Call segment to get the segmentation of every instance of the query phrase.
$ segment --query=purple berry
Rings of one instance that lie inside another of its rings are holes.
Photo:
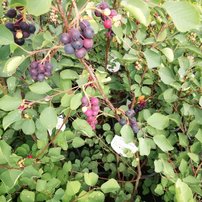
[[[64,47],[65,52],[68,54],[74,54],[75,51],[71,44],[66,44]]]
[[[38,73],[36,69],[30,69],[30,75],[33,76],[37,76]]]
[[[5,15],[10,18],[15,18],[17,14],[16,10],[14,9],[9,9]]]
[[[30,65],[31,68],[37,68],[38,64],[38,62],[37,61],[33,61]]]
[[[21,30],[26,31],[28,31],[30,27],[26,22],[23,21],[19,23],[19,28],[20,26]]]
[[[74,40],[78,40],[79,39],[81,35],[79,30],[74,28],[73,27],[70,31],[70,35],[73,41]]]
[[[129,119],[131,124],[137,124],[136,119],[134,116],[133,118],[131,118]]]
[[[82,48],[80,49],[75,52],[75,56],[80,59],[84,57],[85,57],[85,56],[87,52],[85,48]]]
[[[86,106],[87,104],[88,106],[88,100],[86,96],[83,96],[81,100],[82,104]]]
[[[103,10],[107,8],[109,8],[109,6],[107,2],[102,2],[103,3],[100,3],[99,7],[102,11]]]
[[[53,67],[51,63],[47,62],[45,64],[45,68],[46,70],[50,70],[51,71]]]
[[[44,64],[39,63],[38,66],[38,72],[40,73],[44,73],[45,72],[45,68]]]
[[[137,124],[133,124],[131,125],[133,132],[137,134],[139,132],[139,128],[138,128]]]
[[[50,70],[46,70],[44,73],[44,74],[46,77],[50,77],[51,75],[51,71]]]
[[[84,37],[90,39],[92,39],[94,35],[94,30],[90,27],[86,27],[88,28],[84,29],[83,34]]]
[[[36,30],[36,29],[35,25],[31,24],[29,24],[29,32],[33,34]]]
[[[128,110],[127,110],[125,114],[126,114],[127,117],[131,118],[135,115],[135,111],[131,109],[130,109]]]
[[[18,38],[20,39],[15,38],[14,40],[16,44],[19,44],[17,45],[22,46],[25,42],[24,38]]]
[[[37,77],[38,82],[39,81],[43,81],[45,78],[44,74],[39,74]]]
[[[13,23],[9,22],[5,24],[6,28],[10,30],[11,31],[15,31],[15,28]]]
[[[63,33],[60,38],[60,40],[63,44],[67,44],[71,42],[71,38],[69,33]]]
[[[90,23],[86,20],[84,20],[80,22],[79,25],[81,29],[82,30],[83,30],[88,27],[90,27]]]
[[[27,32],[24,31],[23,33],[23,37],[26,38],[27,38],[31,35],[29,34],[31,33]]]
[[[119,120],[119,124],[122,126],[123,126],[127,123],[126,119],[122,118]]]
[[[117,11],[113,9],[112,8],[110,15],[110,17],[113,17],[117,15]]]
[[[94,39],[89,39],[85,38],[83,41],[83,45],[87,50],[88,48],[88,50],[92,48],[94,43],[93,40]]]
[[[101,12],[97,10],[95,10],[94,13],[96,17],[101,17]]]
[[[77,40],[72,42],[71,44],[75,50],[78,50],[82,48],[83,46],[83,40],[81,38]]]

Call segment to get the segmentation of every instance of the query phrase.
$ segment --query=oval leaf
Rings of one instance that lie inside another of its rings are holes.
[[[92,172],[90,173],[84,173],[84,179],[86,184],[90,186],[92,186],[96,185],[96,184],[98,180],[98,175],[96,173]]]
[[[42,111],[40,116],[40,120],[43,126],[47,129],[51,130],[56,127],[57,121],[57,114],[54,108],[52,107],[48,107],[46,108]]]
[[[0,27],[0,45],[8,45],[14,43],[14,40],[12,32],[9,31],[5,26],[6,25],[1,24]]]
[[[17,68],[18,68],[21,63],[25,60],[25,56],[23,55],[21,56],[16,56],[11,58],[6,62],[4,67],[3,72],[9,75],[11,75],[15,73]]]
[[[168,127],[169,123],[169,118],[166,116],[159,113],[155,113],[147,119],[147,123],[151,126],[159,130],[163,130],[164,128]]]
[[[170,143],[166,138],[164,135],[157,135],[153,137],[153,139],[155,143],[162,151],[166,152],[170,151],[174,149],[172,145]]]
[[[171,17],[177,29],[182,32],[185,32],[195,28],[200,25],[200,15],[198,9],[196,9],[194,5],[189,2],[185,1],[166,1],[163,5],[163,6],[167,12]]]
[[[29,87],[31,91],[37,94],[44,94],[52,90],[52,88],[48,85],[49,84],[45,81],[41,82],[37,82],[33,84],[30,86]]]

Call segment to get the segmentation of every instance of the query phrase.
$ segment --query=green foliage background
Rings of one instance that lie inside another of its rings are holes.
[[[16,201],[25,202],[44,201],[53,202],[66,201],[91,202],[114,201],[118,202],[129,201],[166,201],[189,202],[202,200],[201,184],[202,178],[202,78],[202,32],[201,17],[202,12],[201,1],[167,1],[155,0],[147,1],[137,0],[109,1],[110,5],[118,10],[122,17],[122,24],[118,27],[112,27],[115,35],[111,41],[108,64],[113,67],[117,61],[120,65],[120,70],[114,74],[105,68],[106,42],[105,31],[102,25],[96,17],[92,15],[92,11],[99,1],[87,1],[83,0],[75,1],[79,11],[84,9],[81,18],[88,18],[96,33],[94,38],[95,44],[93,49],[86,58],[85,63],[97,78],[103,92],[89,83],[89,70],[84,63],[65,53],[59,42],[59,37],[63,30],[64,20],[60,12],[57,13],[57,24],[50,20],[50,14],[54,7],[61,6],[68,16],[72,6],[72,1],[68,0],[59,1],[53,0],[9,0],[8,7],[24,6],[37,28],[37,32],[27,40],[25,45],[21,47],[14,43],[12,34],[3,26],[7,20],[4,16],[5,10],[0,6],[0,129],[0,201]],[[115,112],[106,100],[109,99],[120,117],[122,112],[128,109],[128,105],[135,98],[144,95],[147,101],[147,107],[136,116],[140,130],[136,136],[117,122]],[[92,96],[100,97],[101,111],[96,129],[94,132],[86,121],[81,109],[81,97],[85,94]],[[37,59],[42,59],[55,51],[50,60],[54,67],[52,77],[42,82],[33,82],[29,76],[28,69],[30,62]],[[111,148],[110,143],[115,134],[124,137],[125,141],[134,142],[140,150],[135,154],[127,153],[127,157],[120,156]],[[63,115],[66,130],[56,129],[58,115]],[[76,16],[74,6],[67,22],[75,22]],[[18,107],[30,105],[22,112]]]

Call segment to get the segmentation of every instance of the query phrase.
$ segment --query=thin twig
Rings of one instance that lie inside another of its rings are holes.
[[[96,86],[98,91],[99,91],[102,96],[104,101],[107,103],[110,108],[114,113],[117,120],[119,120],[120,119],[116,112],[118,111],[116,109],[105,94],[98,80],[98,79],[94,73],[94,71],[92,67],[86,63],[84,59],[81,59],[80,61],[85,67],[88,72],[95,83]]]
[[[62,127],[65,125],[68,120],[71,112],[69,112],[64,119],[62,124],[58,130],[57,131],[55,135],[47,145],[46,143],[46,145],[42,150],[36,157],[36,159],[40,159],[38,158],[41,157],[51,144],[53,144],[53,143],[59,135],[61,132]]]
[[[64,23],[64,29],[63,29],[65,33],[68,29],[68,23],[65,12],[64,11],[62,5],[62,0],[57,0],[57,5],[62,18]]]

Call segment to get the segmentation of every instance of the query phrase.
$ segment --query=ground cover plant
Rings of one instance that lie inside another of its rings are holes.
[[[121,0],[107,1],[85,0],[0,0],[0,202],[12,201],[25,202],[43,201],[52,202],[105,202],[130,202],[150,201],[187,202],[202,201],[202,160],[202,23],[202,8],[201,1]]]

